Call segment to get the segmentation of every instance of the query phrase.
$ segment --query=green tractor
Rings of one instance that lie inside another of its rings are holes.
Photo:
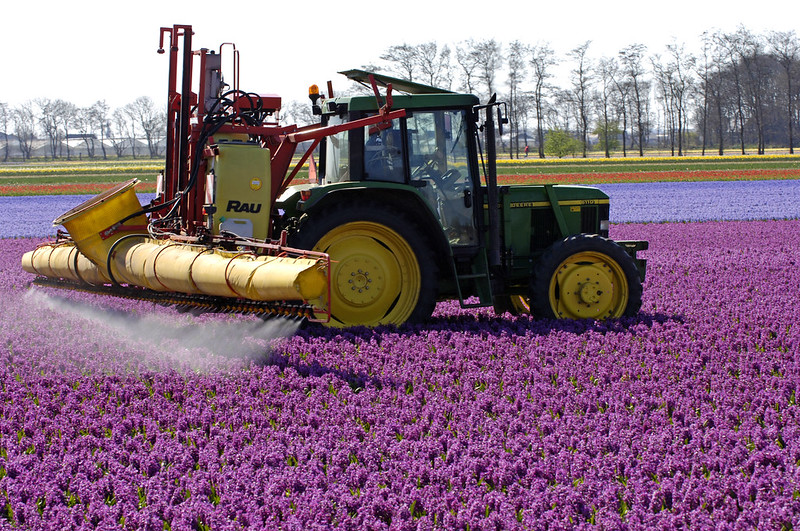
[[[327,253],[333,260],[329,289],[332,326],[371,325],[424,320],[430,316],[437,300],[458,299],[463,308],[492,306],[497,313],[531,313],[541,318],[602,319],[636,315],[640,307],[646,261],[636,257],[637,251],[647,249],[647,242],[609,240],[609,197],[600,190],[582,186],[538,185],[498,186],[495,165],[495,124],[503,127],[502,104],[493,101],[483,106],[474,95],[459,94],[386,76],[355,70],[342,73],[359,83],[388,86],[391,108],[405,110],[405,116],[383,126],[369,125],[342,131],[321,140],[318,183],[291,187],[275,203],[280,214],[279,228],[288,230],[290,246]],[[376,89],[375,96],[336,97],[313,103],[324,126],[336,126],[378,114],[381,101]],[[485,136],[485,155],[481,148],[481,136]],[[405,93],[391,97],[391,89]]]
[[[645,262],[635,256],[648,242],[609,240],[609,197],[595,188],[575,186],[498,186],[495,163],[495,126],[503,128],[502,103],[481,104],[476,97],[357,70],[344,72],[349,78],[372,88],[372,96],[322,97],[313,85],[312,106],[321,123],[302,127],[279,123],[280,97],[246,92],[222,82],[222,50],[192,49],[192,26],[161,27],[159,52],[168,53],[170,69],[167,99],[166,164],[158,180],[156,197],[144,208],[135,196],[135,178],[81,204],[53,221],[68,231],[22,256],[22,268],[37,276],[36,283],[144,299],[216,311],[232,311],[308,318],[339,327],[405,323],[429,318],[438,300],[457,299],[463,307],[493,307],[497,313],[531,313],[540,318],[601,319],[635,315],[640,309]],[[291,185],[306,160],[317,167],[311,154],[319,148],[319,170],[308,185]],[[238,84],[238,53],[234,50],[234,79]],[[305,153],[296,160],[295,152],[302,144]]]

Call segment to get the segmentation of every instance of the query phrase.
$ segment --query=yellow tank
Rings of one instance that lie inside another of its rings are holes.
[[[189,245],[167,240],[153,240],[146,234],[147,218],[135,194],[136,179],[132,179],[85,202],[56,219],[53,224],[65,226],[74,241],[44,244],[22,256],[22,268],[31,273],[46,277],[93,285],[114,283],[134,285],[162,292],[175,292],[246,299],[254,301],[273,301],[290,300],[321,301],[328,289],[327,262],[318,258],[297,258],[254,255],[250,253],[237,253],[199,245]]]
[[[123,223],[126,228],[120,230],[117,226],[123,219],[143,210],[135,193],[135,185],[140,181],[131,179],[77,206],[54,220],[53,225],[63,225],[75,242],[79,250],[97,265],[102,268],[112,246],[123,237],[133,234],[146,234],[147,216],[143,213]]]

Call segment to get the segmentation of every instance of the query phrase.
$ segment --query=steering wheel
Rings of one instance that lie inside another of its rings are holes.
[[[444,157],[438,151],[427,157],[423,165],[416,168],[412,174],[412,178],[419,178],[422,173],[426,174],[439,188],[447,188],[462,176],[456,169],[451,169],[443,172],[439,169],[445,165]]]
[[[425,174],[433,180],[436,181],[438,177],[439,171],[434,167],[437,165],[437,161],[432,157],[427,157],[425,161],[422,165],[415,168],[411,176],[412,179],[420,178],[421,174]]]

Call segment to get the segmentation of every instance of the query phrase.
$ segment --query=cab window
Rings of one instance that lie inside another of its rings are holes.
[[[410,113],[407,117],[409,163],[411,180],[425,182],[420,188],[432,208],[436,211],[443,229],[452,245],[473,245],[478,243],[473,211],[473,180],[469,166],[467,113],[463,110],[440,110]]]
[[[366,126],[364,132],[364,178],[370,180],[392,181],[401,183],[405,181],[404,162],[402,152],[401,120],[393,120],[391,124]]]

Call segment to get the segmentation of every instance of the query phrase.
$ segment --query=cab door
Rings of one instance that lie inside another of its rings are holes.
[[[408,139],[409,167],[411,181],[420,183],[423,194],[437,214],[444,233],[452,246],[474,246],[479,243],[474,214],[475,193],[474,186],[475,180],[469,163],[468,136],[468,113],[462,109],[449,110],[419,111],[408,112],[406,120]]]

